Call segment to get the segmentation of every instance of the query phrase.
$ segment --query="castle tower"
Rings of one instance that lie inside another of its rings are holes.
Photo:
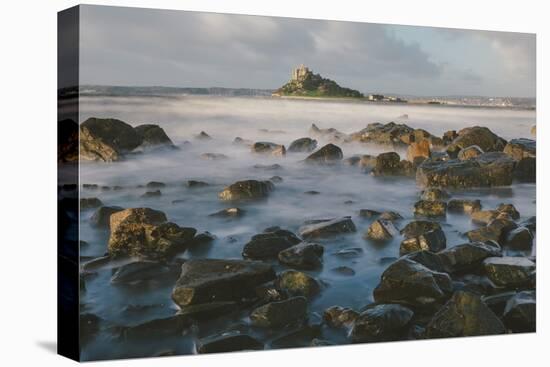
[[[307,67],[303,64],[300,65],[300,66],[292,70],[292,80],[298,80],[304,78],[310,71],[308,67]]]

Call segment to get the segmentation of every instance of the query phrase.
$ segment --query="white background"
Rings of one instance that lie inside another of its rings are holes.
[[[2,2],[0,16],[0,84],[1,102],[0,133],[0,366],[30,365],[69,365],[74,363],[55,354],[56,324],[56,12],[79,3],[75,1],[51,0],[10,0]],[[410,366],[529,366],[548,365],[550,311],[548,307],[548,244],[549,233],[544,226],[548,223],[550,206],[547,195],[549,150],[545,144],[549,138],[546,127],[549,118],[548,93],[549,43],[549,12],[544,1],[433,0],[348,1],[232,0],[219,1],[211,0],[135,0],[131,1],[92,1],[96,4],[133,6],[342,20],[529,32],[537,33],[537,77],[538,189],[537,209],[539,226],[538,237],[538,334],[531,335],[467,338],[447,340],[390,343],[281,351],[277,351],[105,362],[101,365],[172,366],[253,366],[352,366],[403,365]]]

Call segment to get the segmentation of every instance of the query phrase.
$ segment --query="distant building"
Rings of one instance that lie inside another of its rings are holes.
[[[385,97],[383,96],[385,95],[375,94],[371,94],[368,96],[368,100],[371,101],[383,101]]]
[[[307,67],[303,64],[300,65],[300,66],[292,70],[292,80],[300,80],[306,77],[310,72],[309,68]]]

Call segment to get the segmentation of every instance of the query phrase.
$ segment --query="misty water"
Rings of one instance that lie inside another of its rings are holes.
[[[125,207],[148,207],[165,212],[169,220],[181,226],[194,227],[200,232],[208,231],[216,236],[216,240],[207,246],[181,254],[182,258],[204,257],[242,260],[242,247],[252,236],[271,226],[278,226],[296,232],[306,220],[351,216],[357,228],[357,233],[315,241],[325,246],[322,270],[307,272],[324,283],[322,293],[310,303],[309,312],[320,314],[331,305],[347,306],[358,310],[372,302],[372,290],[378,283],[382,271],[398,256],[401,236],[382,245],[362,238],[372,220],[359,217],[359,209],[390,210],[400,213],[404,219],[396,223],[400,229],[413,218],[413,205],[419,198],[420,190],[412,178],[377,178],[362,172],[356,165],[323,166],[303,164],[306,153],[291,153],[279,158],[254,154],[245,146],[232,144],[235,137],[256,141],[267,141],[287,145],[295,139],[310,136],[309,129],[313,122],[321,128],[335,128],[345,133],[351,133],[365,128],[368,123],[393,121],[424,129],[439,137],[448,130],[477,125],[487,127],[505,139],[530,137],[530,129],[535,123],[535,111],[494,108],[473,108],[395,104],[375,104],[360,102],[250,98],[184,97],[85,97],[80,100],[80,123],[91,117],[117,118],[135,126],[146,123],[159,124],[180,150],[135,155],[117,163],[82,163],[79,182],[111,187],[122,186],[121,190],[81,190],[81,197],[99,197],[104,204]],[[192,330],[183,337],[137,342],[123,341],[116,337],[116,327],[132,325],[157,318],[173,315],[178,309],[170,297],[175,280],[143,283],[131,287],[110,284],[113,268],[108,266],[86,279],[86,291],[81,296],[82,311],[95,313],[108,323],[98,337],[83,348],[83,359],[149,356],[170,350],[180,354],[194,353],[195,338],[222,331],[236,324],[246,329],[246,313],[232,319],[220,319]],[[500,203],[513,203],[524,218],[535,215],[535,184],[515,184],[510,187],[452,192],[454,198],[480,198],[484,209],[493,209]],[[236,181],[247,179],[266,180],[275,175],[284,178],[265,201],[234,204],[219,200],[217,194],[226,186]],[[103,255],[107,250],[108,230],[95,229],[87,223],[94,210],[84,210],[81,214],[81,239],[90,244],[80,249],[83,260]],[[461,233],[476,228],[467,215],[449,215],[441,221],[447,238],[447,247],[467,242]],[[345,158],[357,154],[376,154],[389,150],[379,146],[354,143],[339,143]],[[215,212],[235,205],[247,211],[243,218],[231,220],[208,217]],[[159,198],[141,198],[148,189],[142,186],[151,181],[161,181],[167,184]],[[325,330],[321,338],[342,344],[346,341],[344,333]],[[250,330],[267,342],[286,333]],[[221,160],[201,160],[202,153],[223,153],[230,158]],[[188,179],[209,182],[208,187],[190,188],[183,185]],[[356,271],[354,276],[341,275],[332,269],[345,265]],[[352,248],[361,249],[357,257],[338,256],[338,251]],[[206,141],[194,138],[203,130],[214,139]],[[268,170],[253,166],[280,164],[282,169]],[[319,148],[327,142],[316,136]],[[287,268],[273,261],[277,271]],[[319,195],[308,195],[306,191],[319,191]]]

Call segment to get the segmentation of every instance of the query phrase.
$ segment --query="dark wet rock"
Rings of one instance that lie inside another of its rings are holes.
[[[406,333],[410,322],[414,314],[409,308],[396,304],[380,304],[369,306],[366,310],[362,312],[356,320],[351,331],[350,336],[353,342],[369,342],[388,341],[404,339]]]
[[[119,267],[111,278],[111,282],[114,283],[119,284],[139,282],[163,278],[170,272],[170,268],[161,263],[153,261],[136,261]]]
[[[353,324],[359,315],[359,313],[350,308],[346,308],[339,306],[333,306],[326,309],[323,314],[323,319],[330,327],[337,328],[343,328],[341,327],[351,328]]]
[[[381,212],[375,210],[367,209],[361,209],[359,212],[359,216],[366,218],[374,218],[380,216]]]
[[[519,288],[527,286],[534,280],[536,267],[535,263],[524,257],[491,257],[484,260],[483,264],[487,275],[495,285],[508,288]]]
[[[194,320],[201,321],[207,321],[211,320],[215,318],[226,316],[233,313],[237,312],[239,309],[237,302],[212,302],[209,303],[193,305],[182,307],[178,313],[178,315],[184,316]]]
[[[289,231],[280,229],[269,231],[252,236],[249,242],[245,244],[242,253],[242,257],[250,259],[261,260],[276,259],[281,251],[285,250],[301,242],[301,239],[299,238],[293,233]]]
[[[259,300],[259,304],[263,304],[272,302],[281,301],[289,298],[285,291],[280,289],[275,285],[275,281],[271,281],[266,283],[265,283],[255,287],[255,294]]]
[[[418,158],[422,158],[427,159],[431,157],[430,141],[426,140],[421,140],[419,141],[411,142],[407,149],[407,161],[414,162]]]
[[[477,224],[483,224],[485,225],[489,223],[498,217],[498,211],[494,210],[481,210],[483,211],[478,211],[471,213],[471,221]]]
[[[431,270],[438,272],[446,272],[447,270],[440,256],[433,252],[425,250],[418,251],[412,252],[407,254],[402,257],[416,262],[426,267]]]
[[[79,315],[79,336],[83,342],[88,342],[93,339],[95,335],[97,335],[100,330],[100,325],[103,320],[98,316],[92,313],[84,313]]]
[[[415,140],[415,130],[404,124],[398,124],[391,122],[386,124],[374,123],[369,124],[366,128],[351,135],[351,140],[367,143],[375,143],[377,144],[395,147],[403,147]]]
[[[320,193],[319,191],[311,190],[309,191],[304,192],[304,194],[311,195],[319,195]]]
[[[440,224],[436,222],[424,220],[415,220],[408,223],[400,232],[406,239],[409,238],[417,237],[427,232],[435,230],[441,229]]]
[[[435,217],[440,217],[446,215],[447,208],[447,204],[443,201],[432,201],[420,200],[414,204],[414,216]]]
[[[422,163],[418,168],[416,174],[416,179],[418,184],[423,187],[439,187],[462,188],[478,187],[509,186],[512,182],[513,177],[514,161],[504,153],[494,152],[492,153],[485,153],[473,159],[464,161],[456,160],[441,161],[427,160]]]
[[[282,327],[302,321],[307,317],[307,299],[304,297],[294,297],[282,301],[269,303],[254,309],[250,315],[250,319],[253,326],[272,329]]]
[[[153,191],[148,191],[141,195],[142,198],[156,198],[162,196],[162,194],[160,190],[157,190]]]
[[[201,160],[202,159],[209,160],[224,160],[230,158],[226,155],[221,153],[204,153],[200,155]]]
[[[186,199],[175,199],[177,200],[172,200],[171,202],[173,205],[178,204],[184,203],[188,200]]]
[[[452,290],[452,283],[448,274],[436,272],[412,260],[406,258],[402,258],[391,264],[383,273],[379,284],[374,290],[373,294],[375,302],[382,303],[401,303],[410,305],[424,310],[436,307],[447,300]]]
[[[120,211],[111,215],[110,220],[110,224],[111,232],[109,240],[109,253],[113,256],[125,255],[149,258],[162,258],[170,256],[185,249],[186,243],[192,239],[196,232],[196,230],[192,228],[181,227],[173,223],[168,222],[164,213],[159,211],[147,208],[133,208]]]
[[[305,239],[323,238],[338,235],[355,232],[356,228],[353,222],[350,217],[343,217],[337,218],[324,220],[314,221],[314,223],[306,224],[299,228],[299,232],[301,237]]]
[[[264,154],[269,154],[275,156],[283,156],[286,154],[286,150],[284,146],[285,145],[281,145],[269,142],[257,142],[252,145],[251,150],[253,153]]]
[[[491,240],[496,242],[501,243],[505,240],[506,235],[513,229],[517,228],[517,224],[512,220],[511,220],[507,214],[499,214],[496,218],[491,220],[487,225],[487,226],[466,232],[466,236],[468,237],[471,242],[479,241],[483,242]],[[478,218],[479,221],[482,218]]]
[[[455,213],[462,213],[471,214],[474,212],[480,211],[482,208],[480,199],[471,200],[467,199],[451,199],[447,204],[447,211]]]
[[[339,266],[332,269],[331,268],[331,272],[341,275],[346,276],[353,276],[355,275],[355,271],[351,268],[347,266]]]
[[[462,161],[476,158],[485,152],[477,145],[473,145],[462,149],[458,152],[457,158]]]
[[[361,156],[357,155],[355,155],[344,159],[343,162],[345,164],[351,166],[357,166],[359,163],[361,159]]]
[[[407,176],[412,174],[413,169],[411,163],[406,161],[401,161],[399,154],[395,152],[388,152],[377,155],[375,167],[372,170],[372,174],[376,176]]]
[[[283,250],[278,254],[278,258],[281,263],[294,268],[299,269],[312,270],[320,268],[322,265],[322,258],[324,251],[324,247],[318,244],[303,242]]]
[[[218,302],[231,301],[240,302],[243,298],[254,297],[256,287],[275,278],[275,272],[270,265],[254,261],[207,259],[190,259],[183,264],[181,274],[172,292],[172,300],[181,307],[190,305],[207,303],[214,301]]]
[[[158,125],[152,124],[145,124],[134,127],[134,129],[137,134],[142,140],[141,146],[146,148],[163,147],[174,147],[173,143],[162,128]]]
[[[452,273],[476,270],[481,270],[483,261],[487,258],[492,257],[500,257],[502,253],[500,247],[479,242],[474,242],[470,243],[465,243],[448,248],[438,253],[438,255],[447,271]]]
[[[257,164],[252,167],[256,169],[266,170],[270,171],[271,170],[278,170],[282,169],[282,166],[278,164],[265,165],[261,164]]]
[[[348,135],[337,130],[338,129],[330,128],[322,129],[316,126],[316,124],[312,124],[309,130],[310,134],[314,136],[321,137],[326,140],[337,142],[343,141],[348,139]]]
[[[166,187],[166,184],[162,182],[152,181],[151,181],[146,184],[147,189],[148,188],[162,188]]]
[[[331,346],[335,344],[331,342],[330,341],[322,339],[315,338],[311,341],[310,346],[314,347],[327,346]]]
[[[385,220],[393,222],[403,219],[403,218],[399,213],[392,211],[385,211],[379,215],[378,219]]]
[[[421,198],[422,200],[431,201],[437,201],[445,199],[451,196],[446,191],[439,188],[428,188],[424,190],[423,190],[421,194]]]
[[[536,182],[536,158],[531,158],[527,157],[529,158],[524,158],[518,161],[515,166],[514,171],[514,178],[521,182]]]
[[[536,141],[531,139],[519,138],[521,139],[513,139],[508,142],[503,151],[515,160],[518,161],[524,158],[536,158]]]
[[[249,350],[264,350],[264,345],[262,342],[247,334],[244,334],[238,331],[231,331],[202,338],[197,341],[197,351],[199,354],[212,353],[219,353]]]
[[[515,291],[508,291],[484,296],[481,297],[483,302],[499,317],[501,318],[505,308],[508,301],[518,293]]]
[[[81,159],[111,162],[119,160],[123,155],[132,151],[142,143],[142,138],[131,125],[116,119],[109,119],[89,118],[80,125],[80,155]]]
[[[81,198],[80,201],[80,209],[82,210],[94,208],[98,208],[104,204],[98,198],[92,197],[94,198]]]
[[[209,216],[213,217],[230,218],[237,218],[241,217],[245,215],[245,211],[242,209],[234,207],[235,208],[231,208],[223,209],[217,212],[210,214]]]
[[[188,317],[181,315],[175,315],[167,317],[151,320],[132,326],[124,328],[122,332],[122,338],[129,340],[146,340],[152,338],[158,338],[182,335],[184,331],[188,329],[192,326],[192,322]]]
[[[293,296],[303,296],[309,299],[317,295],[321,291],[321,286],[317,280],[305,273],[293,270],[288,270],[279,274],[275,282],[276,286],[281,289],[284,290]]]
[[[512,219],[516,220],[520,218],[520,214],[513,204],[506,204],[502,203],[500,204],[499,204],[496,210],[500,213],[507,213]]]
[[[194,247],[206,244],[208,244],[216,240],[216,236],[213,234],[207,231],[203,232],[195,235],[191,241],[190,240],[189,246],[193,246]]]
[[[417,237],[408,238],[401,242],[399,252],[400,256],[413,252],[420,251],[428,251],[437,252],[445,249],[446,245],[446,238],[444,232],[440,229],[436,229],[431,231],[426,232]]]
[[[312,138],[304,137],[306,138],[301,138],[293,141],[289,146],[288,151],[291,152],[311,152],[316,149],[317,145],[317,141],[314,139],[310,139]]]
[[[391,221],[379,219],[373,222],[369,227],[364,237],[371,240],[380,241],[386,241],[398,235],[398,231],[397,230]]]
[[[279,176],[273,176],[268,180],[274,183],[278,183],[283,182],[283,178]]]
[[[358,163],[358,164],[362,171],[367,172],[371,171],[376,165],[377,158],[376,156],[368,155],[362,155]]]
[[[254,144],[254,142],[250,140],[244,139],[240,137],[236,137],[233,141],[233,144],[236,145],[240,145],[250,147]]]
[[[456,155],[462,149],[475,145],[482,149],[485,152],[502,152],[506,144],[505,140],[501,138],[485,127],[474,126],[460,130],[457,136],[448,147],[446,151]]]
[[[210,140],[213,138],[210,135],[203,131],[201,131],[195,138],[199,140]]]
[[[452,141],[458,137],[456,130],[448,130],[450,131],[446,131],[443,135],[443,137],[442,139],[445,145],[447,145],[451,143]]]
[[[90,219],[90,224],[96,227],[105,228],[109,228],[110,216],[115,213],[125,209],[117,206],[100,206],[95,212]]]
[[[307,347],[311,345],[312,340],[320,337],[322,332],[320,325],[314,325],[306,324],[282,336],[275,339],[271,343],[271,349],[291,348],[302,347]]]
[[[197,188],[209,186],[209,185],[207,182],[195,180],[189,180],[186,182],[186,186],[190,188]]]
[[[82,264],[82,270],[89,272],[99,269],[111,263],[112,259],[111,256],[105,255],[107,256],[102,256],[89,260]]]
[[[343,153],[341,149],[337,146],[333,144],[329,143],[318,150],[311,154],[306,158],[306,162],[321,163],[332,163],[341,161],[343,158]]]
[[[521,227],[525,227],[529,229],[532,232],[536,232],[536,216],[531,216],[523,221],[519,224]]]
[[[504,243],[504,246],[515,250],[531,250],[533,243],[533,236],[530,231],[530,230],[524,227],[519,227],[514,229],[507,233]]]
[[[248,180],[244,181],[238,181],[227,187],[217,195],[220,199],[225,201],[232,200],[249,200],[266,198],[270,192],[274,189],[273,183],[269,181]]]
[[[534,291],[522,291],[513,296],[507,301],[502,318],[506,327],[513,331],[514,333],[535,332],[536,330],[536,295]]]
[[[350,259],[357,258],[363,256],[364,252],[362,248],[356,247],[354,248],[348,248],[340,250],[334,253],[335,256],[346,259]]]
[[[485,335],[504,334],[506,330],[503,324],[490,308],[486,306],[479,296],[469,292],[458,291],[454,293],[452,298],[435,314],[429,323],[426,330],[427,337],[432,338],[474,336]]]

